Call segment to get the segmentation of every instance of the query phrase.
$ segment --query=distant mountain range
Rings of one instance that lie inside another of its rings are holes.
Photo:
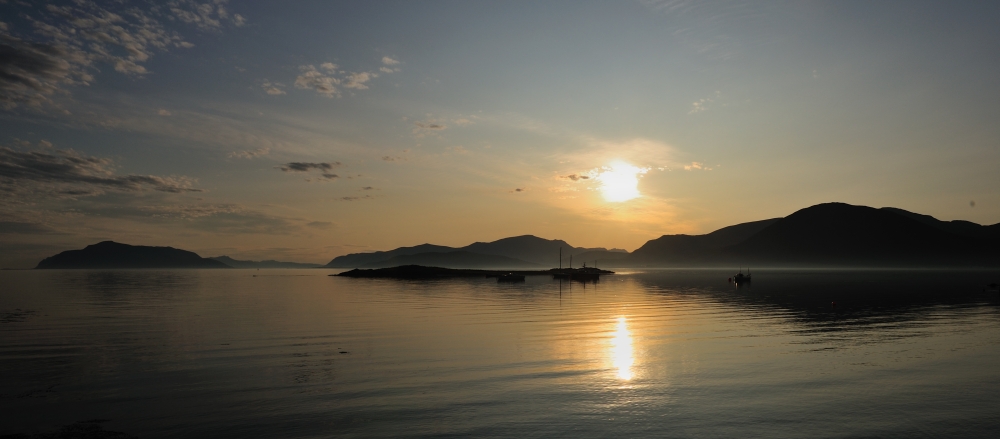
[[[406,265],[420,265],[450,268],[534,269],[558,267],[561,249],[563,266],[589,264],[604,267],[759,266],[944,267],[1000,267],[1000,223],[986,226],[966,221],[940,221],[933,217],[894,208],[875,208],[838,203],[825,203],[802,209],[788,216],[734,225],[703,235],[665,235],[649,241],[631,253],[616,249],[574,247],[561,240],[549,240],[530,235],[512,237],[490,242],[477,242],[461,248],[427,244],[391,250],[338,256],[322,267],[331,268],[379,268]],[[42,260],[36,268],[304,268],[319,265],[272,261],[240,261],[225,256],[202,258],[193,252],[167,247],[134,246],[106,241],[78,250],[70,250]]]
[[[321,267],[321,264],[287,262],[272,260],[257,261],[243,260],[237,260],[227,256],[219,256],[207,258],[221,262],[233,268],[314,268]]]
[[[129,268],[314,268],[322,265],[274,261],[239,261],[226,256],[203,258],[193,252],[169,247],[137,246],[108,241],[104,241],[78,250],[69,250],[44,259],[35,267],[39,269],[106,269]]]
[[[491,242],[478,242],[459,248],[427,244],[410,247],[403,247],[392,250],[367,253],[357,253],[336,257],[325,266],[331,268],[377,268],[401,265],[421,265],[440,266],[450,268],[536,268],[540,267],[551,268],[559,265],[560,248],[567,264],[571,256],[582,262],[578,256],[586,256],[590,261],[619,259],[628,255],[627,251],[618,249],[594,248],[576,248],[561,240],[548,240],[530,235],[505,238]]]
[[[325,267],[336,268],[373,268],[415,264],[453,268],[500,267],[518,268],[533,266],[554,267],[559,265],[559,248],[563,253],[563,265],[569,265],[571,255],[576,266],[586,263],[607,267],[735,266],[739,265],[912,267],[917,266],[953,267],[1000,267],[1000,224],[985,226],[966,221],[940,221],[933,217],[894,208],[875,208],[838,203],[825,203],[803,209],[783,218],[774,218],[729,226],[704,235],[665,235],[649,241],[631,253],[619,250],[576,248],[561,240],[548,240],[529,235],[507,238],[487,243],[480,242],[459,248],[427,244],[378,252],[349,254],[335,258]],[[501,261],[489,260],[485,256],[500,256],[511,259]]]

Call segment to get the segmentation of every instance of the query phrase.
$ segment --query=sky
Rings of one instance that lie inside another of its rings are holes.
[[[407,1],[273,2],[225,0],[28,2],[0,0],[0,268],[31,268],[43,257],[108,239],[136,245],[167,245],[211,256],[324,263],[338,255],[430,243],[455,246],[525,234],[566,241],[575,246],[634,249],[663,234],[703,234],[731,224],[784,216],[814,204],[833,201],[877,207],[897,207],[947,220],[962,219],[984,224],[1000,223],[1000,26],[1000,2],[624,1]]]

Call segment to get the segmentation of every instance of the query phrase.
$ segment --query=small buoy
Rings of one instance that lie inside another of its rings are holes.
[[[836,307],[836,303],[834,300],[832,303],[831,301],[831,306]]]

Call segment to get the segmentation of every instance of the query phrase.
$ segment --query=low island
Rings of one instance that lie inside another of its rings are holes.
[[[359,278],[425,279],[465,278],[482,277],[498,277],[510,275],[531,276],[549,275],[558,278],[578,280],[596,280],[601,275],[615,274],[611,271],[598,269],[593,267],[575,268],[555,268],[547,270],[494,270],[472,269],[455,269],[414,265],[404,265],[395,267],[371,269],[354,269],[329,276],[337,276]]]

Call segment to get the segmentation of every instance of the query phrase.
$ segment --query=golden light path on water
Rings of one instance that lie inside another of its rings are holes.
[[[611,353],[613,365],[617,369],[618,377],[623,380],[631,380],[632,376],[632,367],[634,360],[632,342],[632,338],[627,326],[627,319],[623,316],[618,318],[615,334],[611,341],[612,345]]]
[[[604,199],[610,202],[624,202],[638,197],[641,195],[638,189],[639,176],[647,172],[649,168],[642,168],[620,161],[616,160],[602,170],[596,178],[601,184],[600,190]]]

